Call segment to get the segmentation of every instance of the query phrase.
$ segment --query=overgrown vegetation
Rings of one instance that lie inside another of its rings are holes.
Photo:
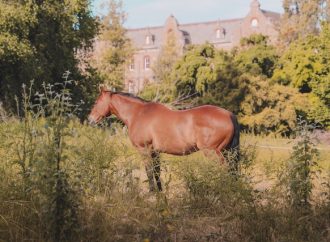
[[[269,167],[263,155],[258,154],[255,144],[250,141],[251,136],[243,136],[242,157],[239,172],[233,177],[230,172],[230,165],[219,165],[216,156],[199,153],[186,157],[162,156],[164,193],[149,193],[147,181],[141,158],[129,142],[126,132],[120,125],[114,125],[112,129],[86,126],[78,121],[73,114],[77,107],[71,103],[70,94],[64,85],[60,92],[55,92],[53,86],[45,85],[45,92],[35,96],[25,87],[22,118],[1,123],[0,128],[1,143],[0,150],[0,241],[21,241],[27,238],[34,241],[166,241],[171,240],[188,241],[326,241],[330,238],[326,228],[330,226],[329,209],[329,177],[325,178],[330,167],[326,166],[329,154],[328,150],[322,151],[319,158],[315,157],[317,147],[313,143],[306,126],[299,126],[303,132],[298,133],[291,155],[286,151],[286,157],[275,156],[274,159],[281,159]],[[31,103],[31,97],[38,98],[38,102]],[[270,183],[266,186],[257,180]],[[259,167],[264,166],[267,172]]]

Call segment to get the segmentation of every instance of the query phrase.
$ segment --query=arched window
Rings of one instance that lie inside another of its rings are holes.
[[[150,69],[150,57],[149,56],[145,56],[144,59],[144,69],[147,69],[145,70]]]
[[[251,25],[253,27],[258,27],[259,23],[258,19],[254,18],[253,20],[252,18]]]

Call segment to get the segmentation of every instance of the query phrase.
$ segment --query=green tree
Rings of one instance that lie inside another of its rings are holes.
[[[121,0],[110,0],[106,5],[108,9],[108,14],[102,17],[102,29],[101,33],[99,37],[100,43],[104,43],[104,49],[103,53],[99,56],[97,56],[94,65],[97,69],[99,73],[105,84],[109,85],[116,88],[121,89],[123,88],[123,84],[125,70],[125,66],[128,62],[132,53],[132,49],[131,44],[129,39],[126,35],[126,30],[123,26],[126,19],[126,14],[123,10]]]
[[[311,121],[318,122],[326,127],[330,127],[330,68],[328,63],[330,62],[330,28],[329,24],[325,23],[322,26],[322,30],[319,36],[311,35],[305,38],[292,43],[288,49],[281,58],[278,66],[274,73],[273,80],[279,83],[297,88],[302,93],[307,93],[311,105],[309,110],[306,110],[308,117]]]
[[[275,64],[276,64],[279,58],[275,47],[268,44],[268,37],[264,36],[260,34],[256,34],[246,38],[242,38],[240,42],[240,47],[238,53],[235,57],[235,60],[239,69],[243,73],[247,72],[252,74],[256,76],[258,75],[262,75],[268,78],[272,76],[275,68]]]
[[[32,2],[25,2],[21,3],[16,1],[5,1],[1,0],[0,3],[0,80],[0,100],[4,103],[6,108],[9,106],[14,104],[14,97],[20,89],[20,85],[24,82],[26,77],[32,76],[30,67],[32,67],[34,63],[35,49],[29,38],[30,32],[29,28],[37,24],[36,8]]]
[[[279,58],[277,52],[274,47],[267,44],[267,37],[260,35],[253,35],[248,38],[242,38],[240,47],[235,54],[235,63],[240,74],[239,81],[244,90],[244,97],[240,104],[240,123],[246,128],[256,133],[263,133],[288,134],[292,131],[296,124],[296,117],[304,105],[304,99],[300,96],[298,91],[293,88],[289,88],[279,84],[272,83],[270,78],[272,77]]]
[[[80,62],[76,56],[79,50],[90,48],[94,37],[98,30],[98,23],[92,15],[90,8],[90,3],[88,0],[66,1],[43,0],[45,1],[29,0],[16,1],[12,0],[0,0],[0,97],[6,108],[13,111],[15,106],[14,96],[20,97],[20,87],[25,83],[34,80],[36,89],[41,88],[42,82],[52,83],[62,80],[63,73],[69,69],[72,74],[72,78],[76,80],[75,85],[70,86],[74,92],[73,99],[84,99],[83,93],[87,90],[93,88],[89,87],[94,84],[91,79],[82,73],[79,67]]]
[[[224,51],[216,50],[212,44],[206,44],[199,46],[192,46],[176,64],[172,74],[176,84],[176,96],[189,96],[198,97],[198,103],[203,104],[215,104],[236,112],[238,112],[239,102],[241,95],[240,87],[237,79],[238,74],[233,64],[233,59],[231,55]]]
[[[299,93],[295,88],[285,86],[271,83],[269,79],[261,76],[254,76],[248,73],[244,73],[240,78],[240,82],[244,83],[245,88],[244,93],[244,98],[240,106],[240,123],[248,130],[256,134],[270,134],[272,133],[276,135],[289,135],[296,126],[297,117],[308,104],[304,95]]]

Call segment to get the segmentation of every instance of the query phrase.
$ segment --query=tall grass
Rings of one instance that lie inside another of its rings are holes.
[[[319,161],[315,155],[315,147],[307,132],[299,135],[298,141],[284,140],[294,147],[294,151],[286,150],[287,154],[267,153],[251,140],[267,140],[243,135],[242,156],[238,174],[231,175],[229,165],[220,165],[217,159],[198,153],[183,157],[161,155],[162,164],[164,191],[160,193],[149,193],[147,178],[139,155],[129,142],[126,129],[114,124],[111,129],[106,127],[89,127],[79,122],[74,115],[77,106],[71,103],[69,94],[65,87],[57,87],[45,86],[45,93],[38,95],[38,100],[29,98],[36,96],[26,88],[22,107],[21,118],[8,119],[0,124],[0,237],[0,241],[201,241],[329,241],[330,213],[330,183],[325,164],[328,151],[320,151]]]

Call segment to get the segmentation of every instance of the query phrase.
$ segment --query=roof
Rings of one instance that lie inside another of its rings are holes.
[[[219,28],[223,28],[225,31],[225,38],[221,40],[225,42],[230,41],[233,31],[239,27],[243,19],[230,19],[232,20],[211,21],[207,22],[195,23],[190,23],[186,24],[178,25],[178,29],[184,34],[182,35],[189,37],[192,44],[202,44],[206,42],[211,42],[216,41],[214,32]],[[135,48],[158,48],[163,44],[164,36],[165,26],[159,26],[155,27],[149,27],[133,29],[127,29],[127,36],[133,41]],[[145,41],[145,37],[148,35],[154,35],[155,37],[154,43],[146,47]]]
[[[210,43],[217,41],[215,34],[216,29],[224,29],[225,33],[224,38],[220,41],[226,42],[231,41],[231,39],[232,35],[235,30],[235,29],[239,28],[240,24],[242,21],[242,19],[233,19],[231,20],[216,21],[200,23],[186,24],[179,26],[180,30],[183,30],[189,33],[190,39],[192,44],[202,44],[206,42],[212,42]]]
[[[145,37],[150,34],[155,36],[154,43],[148,47],[151,48],[160,47],[163,41],[164,37],[164,28],[165,27],[161,26],[159,27],[152,27],[133,29],[128,29],[127,32],[127,36],[131,39],[133,43],[136,48],[140,48],[147,47],[145,43]]]
[[[274,12],[266,10],[261,10],[264,15],[272,22],[276,24],[280,21],[281,14],[279,13]]]
[[[241,28],[241,24],[244,20],[244,18],[240,18],[227,20],[223,20],[204,22],[183,24],[179,24],[172,15],[168,18],[174,18],[175,22],[178,26],[178,30],[183,34],[184,38],[189,39],[189,42],[193,44],[202,44],[206,42],[214,43],[229,42],[233,42],[234,32]],[[164,41],[166,24],[163,26],[150,27],[131,29],[127,29],[127,35],[132,41],[135,48],[141,49],[145,49],[160,48]],[[274,12],[260,9],[258,8],[261,12],[269,21],[275,25],[279,24],[281,14]],[[225,33],[224,38],[220,38],[216,39],[215,31],[219,28],[224,29]],[[149,45],[145,45],[145,39],[147,35],[152,36],[154,41]],[[258,1],[254,1],[253,4],[259,3]]]

